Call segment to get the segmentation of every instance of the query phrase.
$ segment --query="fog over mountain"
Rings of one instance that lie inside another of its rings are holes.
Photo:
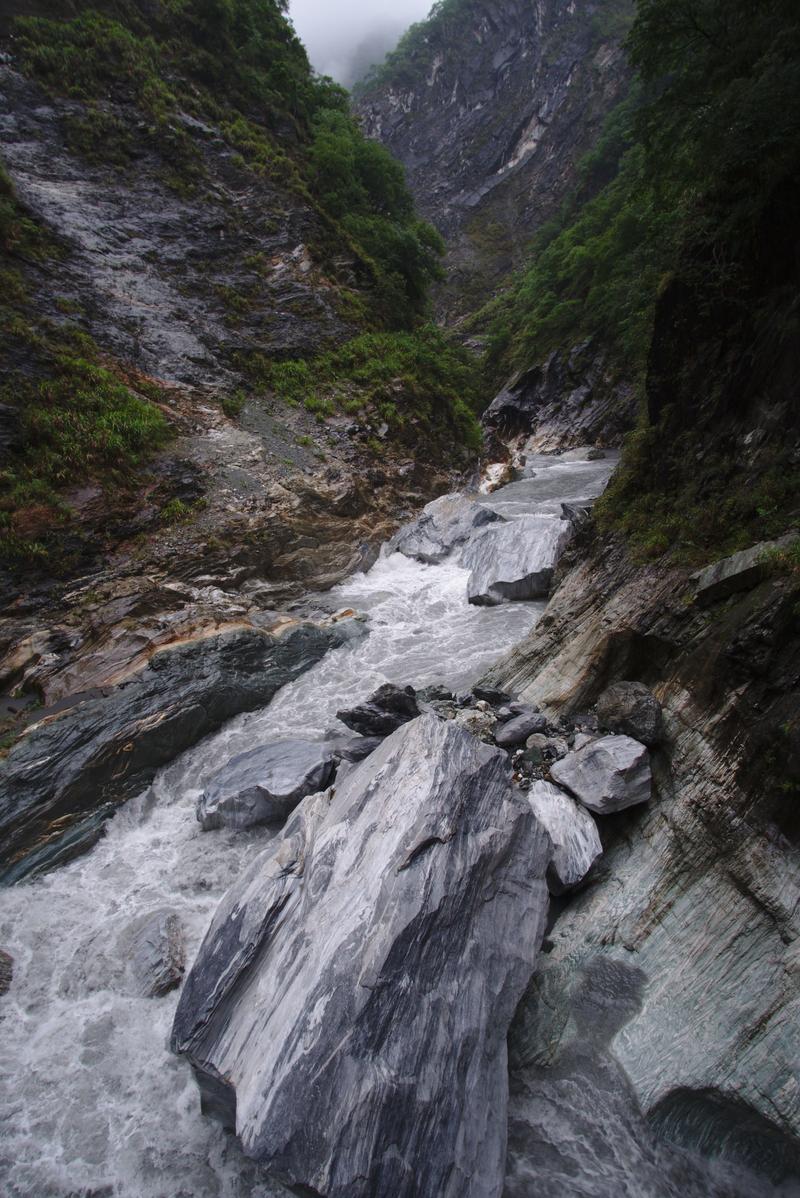
[[[395,44],[408,25],[425,17],[431,7],[431,0],[341,0],[333,5],[327,0],[290,0],[290,14],[299,35],[305,44],[314,67],[321,73],[329,75],[349,87],[374,63],[380,61]]]

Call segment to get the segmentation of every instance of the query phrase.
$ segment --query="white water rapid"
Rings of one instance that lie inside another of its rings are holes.
[[[100,843],[88,855],[44,877],[0,892],[0,943],[15,959],[14,982],[0,1009],[0,1192],[11,1198],[266,1198],[283,1192],[260,1177],[229,1136],[200,1114],[199,1095],[187,1063],[172,1056],[166,1047],[178,993],[148,1000],[121,992],[118,935],[135,917],[167,907],[185,924],[190,962],[224,890],[274,834],[267,830],[202,832],[194,816],[195,802],[208,779],[234,754],[284,734],[319,738],[336,726],[335,710],[361,700],[384,681],[422,686],[438,681],[462,690],[531,629],[545,604],[524,602],[490,609],[467,606],[466,571],[449,562],[429,567],[392,553],[336,589],[332,596],[338,607],[351,606],[368,614],[368,636],[332,652],[299,680],[283,689],[266,709],[238,718],[164,769],[148,791],[118,812]],[[507,516],[535,512],[558,515],[561,504],[595,496],[604,488],[616,460],[594,462],[548,457],[529,463],[527,478],[483,500]]]

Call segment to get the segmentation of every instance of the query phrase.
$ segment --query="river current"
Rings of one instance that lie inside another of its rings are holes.
[[[233,1140],[200,1113],[199,1095],[188,1065],[170,1054],[167,1044],[178,991],[157,1000],[126,993],[120,936],[135,918],[164,908],[177,913],[185,929],[189,964],[224,891],[275,833],[268,830],[201,832],[194,813],[196,800],[211,776],[233,755],[271,739],[291,735],[320,739],[338,728],[335,711],[360,701],[384,681],[422,686],[441,682],[456,690],[467,687],[534,626],[545,606],[543,602],[517,603],[494,608],[470,607],[466,600],[467,571],[450,560],[432,567],[386,552],[368,572],[352,577],[330,594],[336,608],[353,607],[367,616],[367,636],[328,654],[317,666],[278,693],[266,708],[238,718],[166,767],[147,791],[121,809],[91,853],[49,875],[0,892],[0,943],[15,959],[14,981],[0,1014],[0,1191],[14,1198],[271,1198],[285,1192],[260,1178]],[[616,462],[613,456],[593,463],[572,455],[536,458],[526,468],[526,477],[482,500],[509,518],[532,512],[559,517],[561,502],[574,503],[600,494]]]

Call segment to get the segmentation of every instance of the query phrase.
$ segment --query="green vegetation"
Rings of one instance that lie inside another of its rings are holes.
[[[316,78],[278,0],[179,0],[157,3],[148,21],[134,2],[106,0],[73,16],[68,5],[50,0],[52,16],[20,17],[14,22],[15,50],[24,69],[53,92],[84,102],[84,112],[64,120],[69,147],[91,162],[105,162],[122,168],[134,160],[136,146],[127,112],[133,104],[145,120],[135,135],[164,162],[163,180],[181,195],[193,194],[204,179],[202,144],[191,132],[185,114],[216,125],[235,153],[239,168],[266,177],[301,194],[306,202],[320,207],[330,226],[331,241],[352,248],[374,275],[372,323],[407,329],[426,310],[429,284],[438,277],[443,246],[437,232],[416,217],[401,167],[381,145],[366,140],[349,112],[348,94],[329,79]]]
[[[488,333],[487,369],[493,382],[559,348],[566,350],[593,336],[618,374],[637,384],[651,414],[628,440],[622,466],[596,511],[601,528],[623,532],[640,561],[668,554],[686,562],[699,562],[784,531],[799,515],[800,475],[775,436],[747,468],[735,441],[735,408],[758,391],[800,332],[800,315],[790,247],[800,185],[800,8],[791,0],[639,0],[627,47],[639,75],[629,98],[612,114],[598,146],[583,162],[575,194],[559,217],[533,241],[529,264],[476,319]],[[658,325],[658,314],[668,297],[673,306]]]
[[[452,39],[453,33],[460,35],[464,28],[470,28],[475,18],[476,0],[438,0],[432,7],[426,20],[411,25],[402,37],[394,51],[390,52],[382,63],[371,68],[364,80],[357,83],[353,89],[354,95],[359,96],[369,91],[389,85],[400,88],[412,86],[418,82],[420,74],[419,59],[427,62],[430,39]]]
[[[435,326],[425,326],[414,333],[379,333],[363,335],[310,361],[290,361],[268,365],[265,382],[281,401],[301,405],[323,419],[338,408],[351,414],[370,413],[388,425],[394,436],[415,421],[476,451],[481,447],[481,431],[474,412],[479,397],[474,363],[464,350],[448,341]]]
[[[3,264],[0,300],[0,353],[7,363],[19,362],[0,387],[0,403],[20,412],[13,437],[18,446],[0,473],[0,560],[23,566],[46,557],[71,515],[62,498],[67,491],[94,482],[111,489],[124,487],[149,453],[165,442],[170,425],[152,400],[159,398],[158,388],[144,384],[136,389],[121,378],[110,363],[105,363],[91,338],[75,324],[49,322],[37,312],[25,278],[25,270],[59,256],[61,250],[49,234],[33,220],[18,201],[6,172],[0,168],[0,244]],[[56,306],[63,312],[72,306],[61,297]]]
[[[658,290],[674,262],[675,244],[683,216],[682,197],[678,189],[657,189],[648,171],[643,146],[634,143],[633,127],[638,103],[635,96],[624,102],[613,114],[597,147],[580,165],[578,192],[559,217],[542,229],[531,247],[531,265],[513,280],[509,290],[486,306],[476,319],[488,327],[487,366],[494,381],[543,358],[556,348],[571,346],[596,335],[618,371],[641,378],[644,372]],[[595,179],[612,178],[596,195]],[[593,197],[582,203],[578,197],[588,192]]]

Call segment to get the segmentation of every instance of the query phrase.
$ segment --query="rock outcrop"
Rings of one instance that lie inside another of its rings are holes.
[[[465,731],[428,713],[394,733],[332,793],[309,798],[293,814],[278,845],[259,857],[223,900],[182,992],[173,1030],[172,1047],[190,1057],[207,1107],[235,1127],[246,1152],[295,1189],[332,1198],[410,1197],[422,1194],[472,1198],[500,1198],[505,1160],[507,1087],[506,1032],[519,996],[534,967],[547,905],[544,877],[551,845],[526,802],[513,793],[505,755],[480,744]]]
[[[242,829],[266,823],[282,823],[305,796],[325,789],[333,779],[338,758],[335,749],[322,743],[298,740],[284,740],[268,744],[236,756],[213,778],[198,801],[196,813],[202,828],[208,830],[224,827]]]
[[[780,1135],[800,1137],[793,1027],[797,1019],[796,952],[800,887],[796,794],[800,778],[796,692],[800,655],[791,579],[774,574],[716,609],[692,603],[695,587],[685,568],[631,565],[620,543],[606,540],[566,575],[534,632],[487,675],[484,684],[517,693],[552,712],[584,712],[611,682],[637,680],[654,692],[664,711],[664,738],[650,758],[659,800],[608,819],[602,875],[609,880],[577,893],[555,923],[536,984],[545,1001],[541,1008],[532,990],[522,1009],[557,1012],[535,1041],[551,1059],[566,1042],[569,993],[593,958],[639,969],[646,1003],[637,1003],[613,1044],[615,1059],[629,1079],[640,1111],[653,1114],[674,1103],[676,1117],[663,1123],[691,1142],[706,1095],[719,1102],[720,1119],[731,1135],[714,1132],[714,1140],[745,1137],[738,1109],[778,1126]]]
[[[0,882],[13,882],[70,859],[96,842],[106,821],[122,802],[143,790],[153,778],[158,768],[241,712],[266,705],[278,689],[316,663],[331,647],[343,643],[356,628],[346,621],[328,626],[300,624],[273,635],[250,628],[217,633],[163,649],[107,695],[91,696],[34,724],[0,764],[0,827],[4,840],[0,861]]]
[[[472,540],[462,553],[462,562],[471,572],[467,585],[469,603],[492,606],[511,601],[541,598],[548,595],[558,557],[569,539],[570,527],[565,521],[544,516],[524,516],[488,529]]]

